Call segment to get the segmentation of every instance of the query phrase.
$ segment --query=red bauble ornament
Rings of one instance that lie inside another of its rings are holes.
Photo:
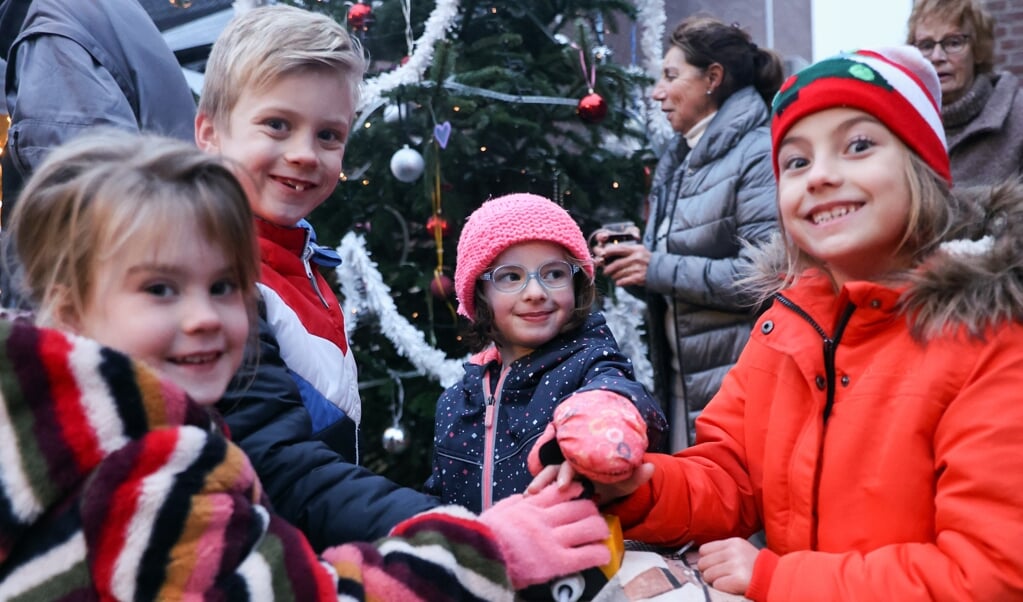
[[[349,9],[347,15],[347,21],[350,27],[354,30],[360,30],[364,31],[368,30],[369,25],[372,19],[372,8],[369,4],[355,3]]]
[[[453,295],[454,291],[454,284],[452,278],[445,274],[435,274],[430,283],[430,290],[432,295],[437,298],[442,300],[447,299]]]
[[[590,89],[589,93],[580,100],[577,107],[577,114],[584,122],[595,124],[601,122],[606,116],[608,111],[608,107],[604,98]]]
[[[447,237],[450,233],[450,224],[445,218],[434,215],[427,220],[425,226],[427,230],[431,235],[435,235],[437,230],[439,229],[443,237]]]

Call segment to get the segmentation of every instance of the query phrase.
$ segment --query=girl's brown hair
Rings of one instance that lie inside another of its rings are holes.
[[[749,35],[737,25],[728,25],[715,18],[707,16],[694,16],[685,19],[676,26],[669,39],[670,43],[682,51],[688,64],[703,70],[716,63],[723,67],[723,82],[713,91],[712,96],[717,106],[721,106],[733,93],[748,86],[753,86],[768,106],[783,82],[783,65],[781,59],[774,51],[756,46]]]
[[[235,268],[235,277],[248,302],[250,318],[254,319],[259,262],[252,215],[243,189],[224,160],[201,152],[193,145],[167,138],[101,129],[56,148],[25,185],[11,219],[14,249],[21,266],[17,280],[24,296],[34,304],[40,324],[61,324],[64,316],[79,317],[84,313],[100,265],[117,254],[153,248],[163,244],[174,244],[180,232],[194,228],[221,250]]]

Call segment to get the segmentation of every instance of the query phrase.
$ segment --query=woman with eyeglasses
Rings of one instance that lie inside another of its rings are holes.
[[[635,378],[630,360],[621,352],[602,315],[592,309],[595,295],[593,262],[579,226],[563,208],[543,197],[531,194],[511,194],[484,202],[465,222],[457,247],[455,286],[459,314],[469,320],[464,339],[474,354],[466,364],[463,379],[443,392],[436,405],[433,469],[424,489],[447,503],[459,504],[477,512],[506,497],[522,492],[532,479],[527,462],[536,441],[549,442],[590,472],[586,475],[598,482],[610,482],[639,465],[645,450],[659,450],[668,426],[658,404]],[[545,459],[533,458],[537,473]]]
[[[749,260],[745,244],[765,242],[778,229],[768,123],[770,102],[782,83],[783,69],[776,52],[758,47],[740,27],[705,15],[684,19],[673,31],[662,64],[662,73],[652,92],[676,135],[671,145],[658,161],[649,197],[649,215],[641,244],[615,244],[606,231],[599,230],[591,236],[599,244],[593,249],[598,265],[618,286],[641,287],[646,294],[650,354],[655,374],[654,392],[665,405],[671,429],[670,451],[679,451],[695,443],[695,419],[718,390],[726,372],[733,366],[749,337],[756,315],[755,298],[734,286],[740,269]]]
[[[952,167],[953,184],[958,187],[974,185],[991,185],[1023,175],[1023,94],[1019,90],[1019,80],[1008,71],[994,72],[994,22],[979,0],[917,0],[909,18],[907,41],[918,48],[937,70],[941,84],[941,111]]]

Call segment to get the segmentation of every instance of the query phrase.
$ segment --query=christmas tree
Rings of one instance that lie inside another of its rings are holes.
[[[513,192],[534,192],[561,202],[587,233],[607,221],[632,220],[642,225],[642,209],[652,160],[644,99],[650,71],[614,55],[605,36],[631,36],[638,16],[636,3],[616,0],[515,0],[511,1],[443,0],[424,5],[406,0],[387,0],[371,4],[291,0],[291,4],[330,14],[360,38],[372,61],[363,100],[347,147],[344,170],[336,193],[310,217],[322,245],[340,246],[347,261],[339,269],[339,282],[360,374],[363,402],[363,464],[408,486],[419,486],[429,474],[435,402],[445,383],[456,378],[468,350],[461,342],[451,282],[458,234],[466,217],[487,198]],[[380,307],[389,305],[397,312],[388,318]]]

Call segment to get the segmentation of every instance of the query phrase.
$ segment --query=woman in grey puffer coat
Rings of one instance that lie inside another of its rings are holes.
[[[642,286],[647,292],[650,350],[655,372],[655,393],[665,404],[671,428],[670,447],[674,452],[693,444],[693,421],[714,394],[746,342],[757,312],[753,299],[733,286],[747,257],[743,242],[764,242],[777,228],[774,175],[771,166],[768,104],[782,82],[781,62],[773,52],[758,48],[742,29],[705,16],[682,20],[671,36],[671,45],[664,58],[662,75],[652,92],[678,136],[655,169],[643,244],[605,244],[607,231],[597,231],[595,254],[605,273],[620,286]]]

